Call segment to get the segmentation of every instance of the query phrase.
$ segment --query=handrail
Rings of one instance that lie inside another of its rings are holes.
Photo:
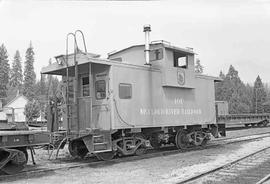
[[[75,33],[75,39],[77,40],[77,34],[78,32],[81,33],[81,38],[82,36],[84,46],[85,54],[87,53],[87,50],[85,42],[85,38],[83,32],[80,30],[76,30]],[[77,47],[78,49],[77,41],[76,42]]]

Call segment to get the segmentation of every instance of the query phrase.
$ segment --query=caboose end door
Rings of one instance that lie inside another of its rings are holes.
[[[93,84],[93,89],[94,89],[92,97],[93,97],[92,112],[92,119],[91,128],[102,130],[110,130],[111,128],[111,123],[110,112],[111,114],[110,102],[109,87],[110,87],[109,83],[110,79],[109,75],[110,71],[110,66],[106,65],[93,64],[92,68]]]

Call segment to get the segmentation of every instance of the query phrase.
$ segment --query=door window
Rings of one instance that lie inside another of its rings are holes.
[[[89,77],[83,77],[82,80],[82,96],[89,96],[90,94],[89,81]]]
[[[98,99],[98,100],[106,98],[106,84],[105,80],[100,80],[95,82],[96,95],[96,99]]]

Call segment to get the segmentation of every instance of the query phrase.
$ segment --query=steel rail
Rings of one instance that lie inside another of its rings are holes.
[[[227,167],[237,163],[248,158],[264,151],[268,149],[270,149],[270,146],[267,147],[262,149],[261,149],[250,154],[244,156],[240,158],[230,162],[214,168],[209,170],[208,171],[197,174],[194,176],[189,177],[189,178],[178,181],[177,184],[183,184],[195,181],[195,180],[199,179],[208,175],[216,172]],[[269,175],[267,179],[269,179],[270,177]],[[267,180],[265,178],[265,180],[263,182]]]
[[[270,178],[270,174],[269,174],[256,183],[257,184],[262,184],[269,180]]]
[[[33,170],[23,171],[17,174],[13,175],[1,175],[0,178],[0,182],[5,180],[6,179],[7,179],[26,176],[29,177],[33,174],[39,174],[51,172],[59,170],[62,170],[76,168],[82,168],[90,166],[99,166],[109,164],[119,163],[123,162],[132,161],[157,157],[170,155],[192,151],[195,151],[205,149],[209,149],[219,145],[226,145],[233,144],[241,142],[247,142],[249,141],[261,139],[266,137],[270,137],[270,132],[268,133],[262,133],[263,136],[257,137],[253,137],[250,136],[260,135],[262,134],[257,134],[226,139],[216,141],[215,139],[211,142],[215,144],[210,144],[203,147],[198,147],[191,149],[179,150],[172,146],[166,148],[172,148],[174,149],[172,150],[162,150],[162,147],[161,149],[157,150],[149,150],[149,153],[139,156],[122,157],[118,158],[108,161],[101,161],[95,160],[91,162],[85,163],[80,163],[66,166],[62,166],[53,168],[48,168],[42,169],[34,168]],[[246,139],[233,141],[235,139],[243,138],[245,137],[251,137]],[[229,140],[233,140],[229,142],[225,142]],[[269,135],[264,135],[264,134],[268,134]],[[220,141],[224,141],[223,143]],[[190,177],[190,181],[192,181],[191,179]]]

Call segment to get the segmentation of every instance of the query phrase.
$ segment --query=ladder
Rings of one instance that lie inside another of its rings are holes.
[[[67,129],[70,134],[70,129],[74,129],[74,128],[70,126],[72,126],[72,122],[77,121],[77,105],[74,100],[74,95],[75,97],[74,90],[74,82],[73,77],[68,76],[66,79],[66,86],[67,84],[66,91],[66,96],[67,94],[66,101],[66,106],[67,112],[66,110],[67,119],[67,123],[68,127]]]
[[[59,146],[58,146],[56,154],[57,159],[60,148],[63,143],[68,143],[70,139],[70,138],[74,137],[74,133],[70,131],[74,128],[70,126],[76,124],[77,126],[77,130],[75,135],[78,137],[80,132],[79,119],[79,113],[78,92],[78,63],[76,59],[76,55],[79,50],[77,42],[77,34],[80,33],[83,41],[84,49],[86,55],[87,51],[83,32],[81,30],[77,30],[73,33],[68,33],[66,37],[66,54],[64,60],[65,60],[66,68],[66,96],[65,94],[66,100],[65,99],[66,108],[67,126],[67,130],[66,137],[62,139]],[[70,36],[72,36],[74,41],[74,55],[75,73],[75,77],[71,77],[70,75],[70,71],[69,60],[72,60],[69,56],[68,47],[69,49],[69,43],[68,41]],[[51,158],[51,156],[53,152],[53,150],[50,155]]]
[[[79,48],[77,42],[77,34],[80,33],[83,41],[84,51],[85,55],[87,52],[84,35],[82,31],[80,30],[76,30],[75,33],[68,33],[66,39],[66,54],[65,58],[66,64],[66,103],[67,123],[67,136],[71,135],[71,128],[73,131],[74,127],[70,127],[75,124],[76,124],[77,133],[76,133],[78,137],[80,132],[79,114],[78,87],[79,89],[78,82],[78,62],[76,58],[77,53],[79,52]],[[70,76],[70,69],[68,63],[69,59],[68,47],[69,49],[69,37],[72,36],[74,40],[74,58],[73,56],[74,62],[75,72],[75,76],[73,77]],[[72,123],[75,122],[77,123]]]

